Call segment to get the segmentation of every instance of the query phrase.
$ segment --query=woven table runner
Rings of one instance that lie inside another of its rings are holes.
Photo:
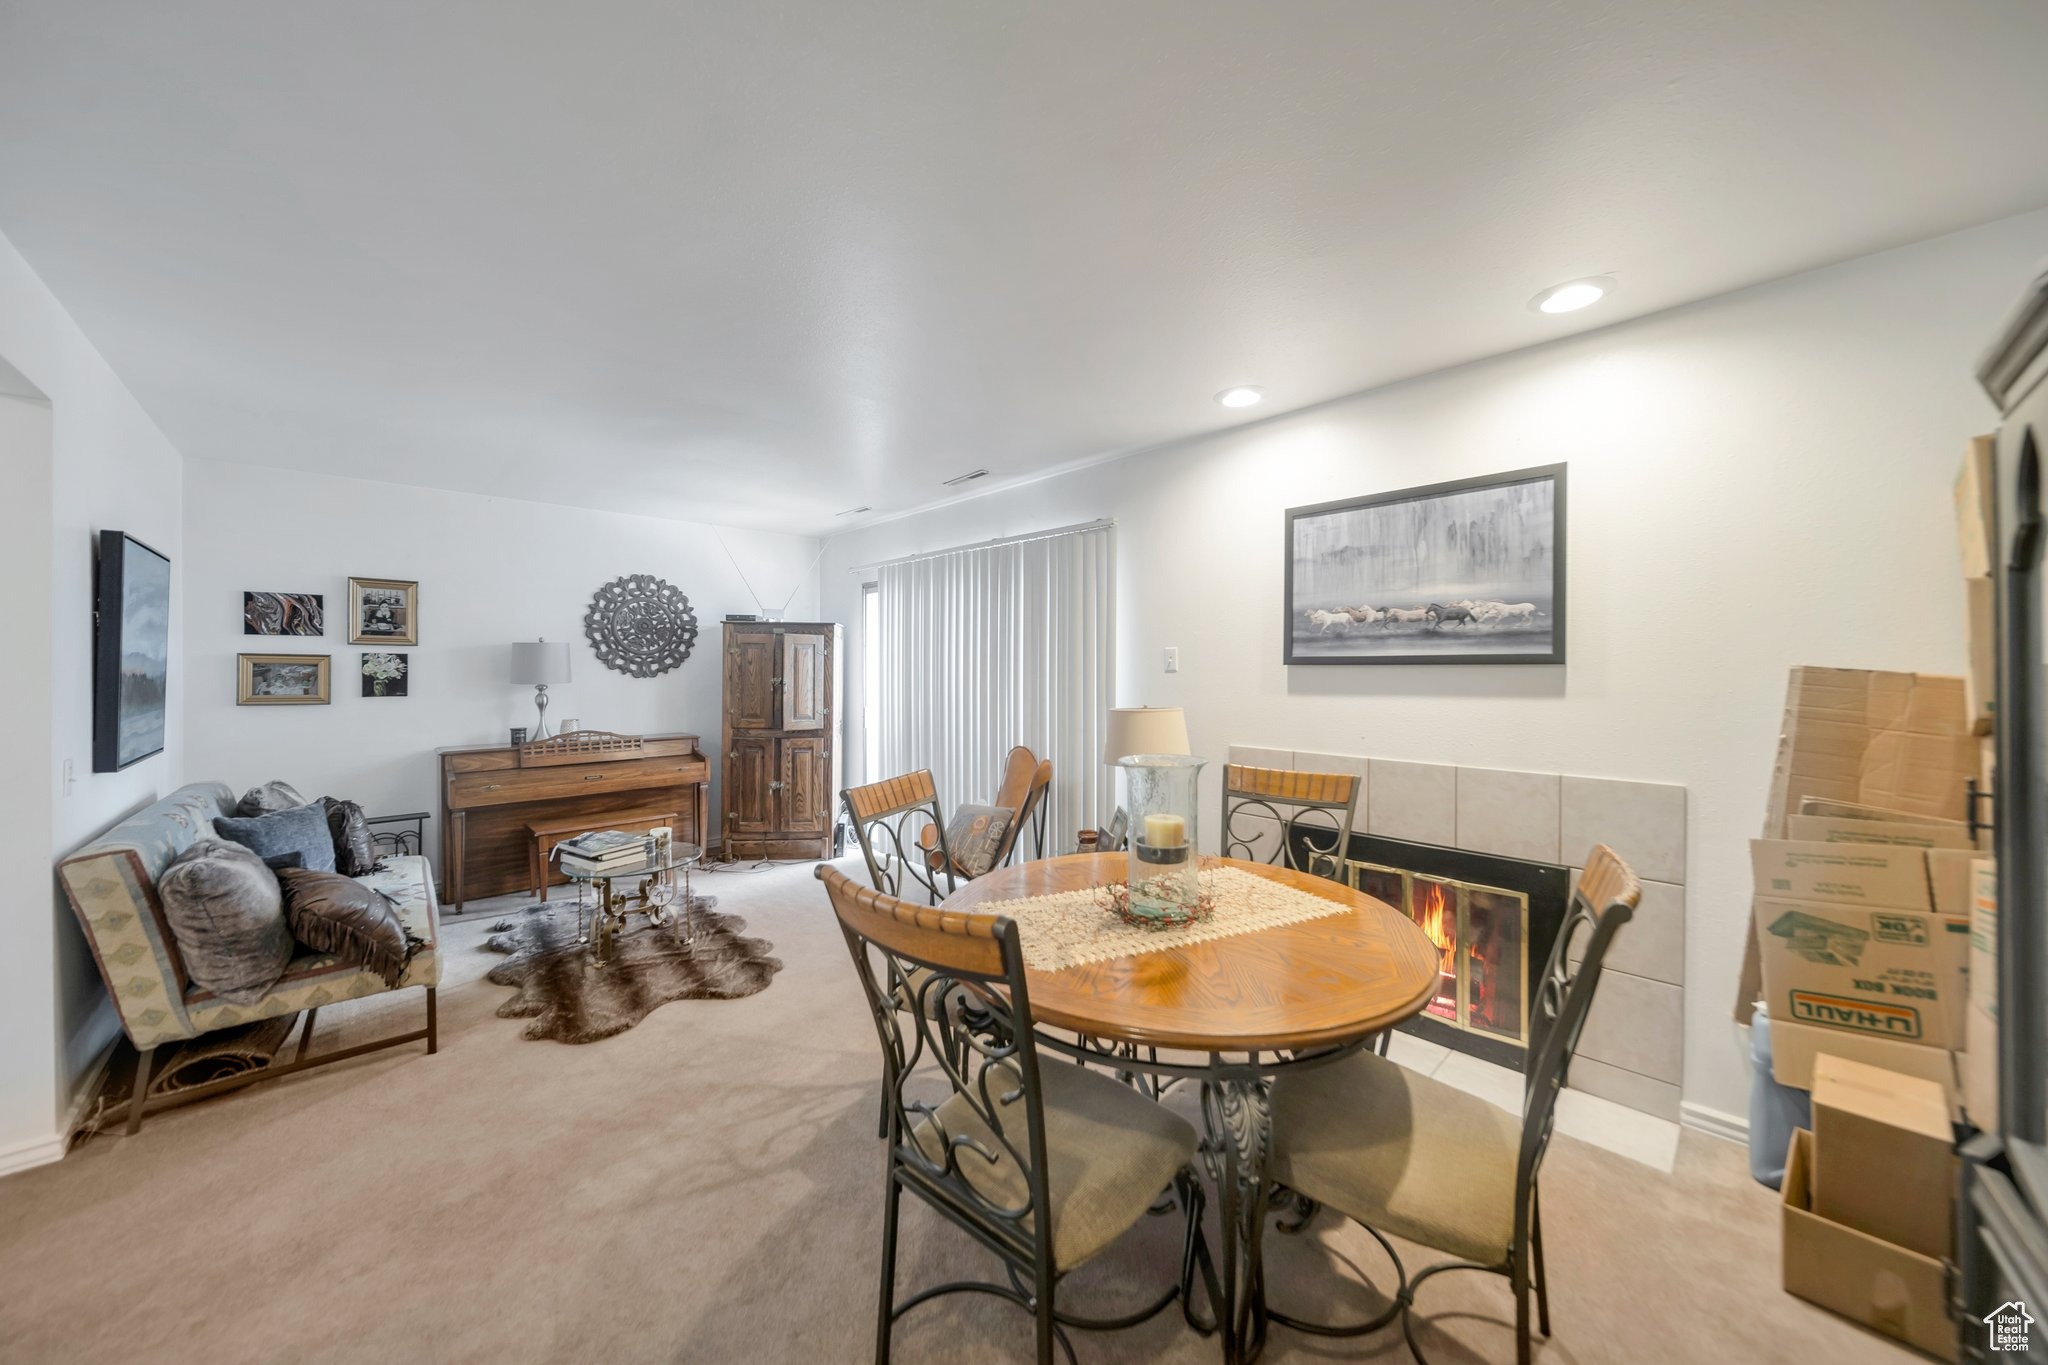
[[[1087,963],[1179,947],[1349,912],[1349,905],[1234,868],[1205,868],[1200,874],[1203,891],[1214,899],[1215,909],[1209,919],[1184,927],[1156,930],[1126,924],[1104,907],[1100,888],[1089,888],[978,905],[975,912],[1006,916],[1018,923],[1025,964],[1034,971],[1053,971]]]

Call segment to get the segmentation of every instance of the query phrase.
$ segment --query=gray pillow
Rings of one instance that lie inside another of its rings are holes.
[[[274,813],[306,805],[307,801],[295,788],[280,780],[274,780],[252,788],[241,797],[234,812],[236,817],[249,818]]]
[[[313,804],[252,818],[217,817],[213,824],[218,835],[250,849],[261,859],[294,852],[301,854],[301,866],[307,870],[335,871],[334,848],[323,805]]]
[[[990,870],[1012,813],[1006,808],[989,805],[963,804],[956,811],[946,830],[947,849],[958,868],[970,877],[980,877]]]
[[[232,1003],[246,1005],[259,1000],[281,978],[293,953],[293,939],[285,921],[279,879],[256,854],[234,842],[201,838],[172,861],[158,880],[158,892],[191,981]]]

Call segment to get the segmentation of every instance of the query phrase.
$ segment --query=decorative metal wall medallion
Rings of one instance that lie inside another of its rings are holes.
[[[652,678],[680,666],[690,655],[698,634],[697,618],[686,596],[671,584],[650,575],[640,574],[619,577],[598,589],[584,618],[586,635],[601,663],[614,670],[634,677]]]

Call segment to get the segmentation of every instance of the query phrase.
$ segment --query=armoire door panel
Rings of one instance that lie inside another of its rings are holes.
[[[821,634],[788,632],[783,635],[782,663],[783,729],[791,731],[823,730],[826,726],[829,702],[827,637]]]
[[[780,831],[801,835],[829,833],[832,823],[829,750],[823,738],[801,737],[780,740]]]
[[[734,735],[728,764],[729,786],[726,796],[728,829],[740,834],[765,833],[776,829],[778,788],[776,740],[754,735]]]
[[[776,637],[768,631],[736,631],[731,635],[726,661],[726,702],[732,726],[736,729],[773,729],[776,721],[775,691]]]

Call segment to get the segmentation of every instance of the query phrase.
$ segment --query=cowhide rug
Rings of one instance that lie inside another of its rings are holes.
[[[655,926],[635,917],[629,930],[614,940],[612,960],[601,967],[590,960],[588,947],[577,942],[577,913],[574,904],[539,906],[494,925],[484,948],[511,955],[487,974],[489,982],[517,987],[517,992],[496,1010],[500,1017],[529,1019],[524,1037],[572,1043],[592,1042],[626,1031],[660,1005],[682,999],[734,999],[762,991],[783,965],[767,941],[741,936],[746,925],[739,917],[715,913],[715,897],[695,897],[694,934],[688,945],[681,941],[681,925]]]

